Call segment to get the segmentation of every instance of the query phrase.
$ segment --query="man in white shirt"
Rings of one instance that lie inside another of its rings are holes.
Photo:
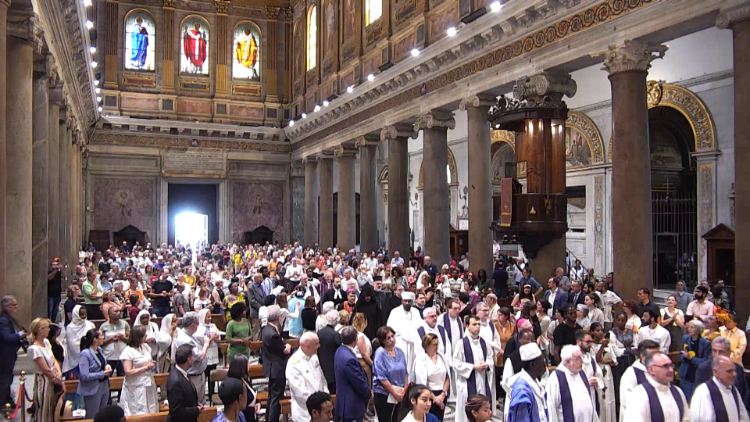
[[[671,359],[666,353],[654,352],[646,357],[645,363],[649,376],[644,383],[634,388],[630,394],[625,412],[624,420],[628,422],[651,422],[655,421],[672,422],[689,422],[691,413],[684,395],[680,389],[671,384],[674,378],[674,370]],[[660,412],[662,417],[657,414],[652,413]]]
[[[469,268],[469,261],[468,256],[469,258],[469,254],[468,252],[460,257],[462,258],[461,261],[460,260],[459,265],[463,267],[466,272]]]
[[[309,396],[318,391],[329,392],[326,380],[321,368],[317,353],[320,343],[317,334],[310,332],[305,332],[300,339],[300,347],[290,358],[287,364],[285,373],[288,384],[290,388],[291,398],[291,409],[292,419],[296,422],[310,422],[310,416],[307,410],[306,401]]]
[[[392,268],[394,266],[404,265],[404,259],[400,257],[400,255],[399,251],[395,251],[394,254],[393,258],[391,260],[391,264]]]
[[[285,276],[292,284],[292,286],[296,286],[299,282],[301,277],[304,272],[303,268],[297,263],[299,262],[297,258],[292,258],[292,262],[286,270]]]
[[[567,345],[562,348],[561,355],[562,363],[550,376],[546,388],[549,410],[549,422],[563,422],[565,414],[572,415],[576,422],[595,422],[599,420],[596,411],[594,396],[591,392],[590,378],[583,371],[583,354],[578,346]]]
[[[369,257],[364,260],[364,265],[371,271],[375,271],[377,268],[379,263],[375,253],[376,252],[372,251]]]
[[[712,367],[714,375],[712,379],[698,386],[693,393],[691,404],[692,422],[718,422],[722,421],[735,422],[749,422],[749,417],[741,397],[734,385],[736,374],[736,366],[732,360],[724,356],[720,356],[713,359]]]
[[[608,290],[606,282],[602,281],[597,283],[597,289],[596,293],[599,295],[602,305],[605,323],[605,330],[609,330],[612,326],[613,320],[613,308],[617,307],[618,304],[622,303],[622,299],[615,293]]]
[[[638,341],[639,343],[645,340],[651,340],[656,341],[660,346],[661,353],[668,353],[671,342],[671,336],[669,332],[658,324],[658,315],[651,315],[651,310],[645,309],[641,319],[643,323],[638,332]]]

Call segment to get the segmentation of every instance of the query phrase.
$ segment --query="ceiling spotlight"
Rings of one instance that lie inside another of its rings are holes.
[[[353,92],[353,88],[354,87],[351,86],[347,87],[346,91],[349,93],[352,93]]]
[[[94,28],[94,23],[92,21],[88,20],[87,20],[85,24],[87,29],[89,29],[90,30]]]
[[[501,10],[502,6],[502,4],[498,1],[493,1],[495,2],[491,3],[491,11],[494,12],[498,12]]]
[[[92,0],[83,0],[83,3],[85,7],[91,7],[93,5]]]
[[[447,36],[452,37],[456,35],[457,34],[457,30],[456,27],[450,26],[452,27],[447,28],[446,33],[447,31]]]
[[[97,86],[99,86],[100,82],[98,79],[94,81],[94,85]]]
[[[91,63],[91,67],[94,68],[95,68],[99,65],[98,64],[96,61],[92,61]]]
[[[500,127],[500,124],[496,124],[495,127],[497,129],[501,128]]]
[[[415,48],[411,50],[411,53],[412,57],[418,57],[420,53],[419,49]]]
[[[374,79],[374,75],[372,74],[368,74],[367,78],[369,82],[370,81],[373,81]]]
[[[95,46],[90,46],[89,50],[91,54],[95,54],[97,50]]]
[[[98,112],[102,112],[103,108],[100,106],[97,108]]]
[[[323,101],[323,106],[326,107],[328,107],[329,106],[329,102],[326,100]]]
[[[315,105],[314,110],[314,112],[316,112],[320,111],[321,108],[320,105]]]
[[[306,113],[302,113],[301,115],[302,119],[304,119],[308,116],[307,115]]]
[[[293,121],[295,120],[290,120],[289,123],[289,127],[293,127],[295,122]]]
[[[97,103],[102,101],[102,98],[99,96],[97,96],[96,99]]]
[[[97,94],[101,93],[101,88],[97,88],[99,87],[95,88],[96,95]]]

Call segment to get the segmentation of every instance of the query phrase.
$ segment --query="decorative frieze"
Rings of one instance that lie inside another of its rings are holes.
[[[650,63],[654,60],[663,58],[668,47],[664,45],[653,45],[634,40],[627,40],[622,44],[609,46],[608,51],[591,55],[594,57],[599,57],[603,55],[605,58],[603,70],[605,70],[611,75],[627,71],[646,71],[651,67]]]

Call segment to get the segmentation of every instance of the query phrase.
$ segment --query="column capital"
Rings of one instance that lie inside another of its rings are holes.
[[[380,142],[380,137],[377,135],[367,134],[369,135],[360,136],[354,139],[354,145],[359,148],[360,147],[374,146],[378,146]]]
[[[319,153],[314,157],[316,158],[318,162],[322,162],[326,161],[331,160],[334,158],[334,154],[332,152],[328,151],[324,151]]]
[[[306,156],[302,158],[302,163],[305,164],[309,164],[307,163],[313,164],[317,164],[317,156],[315,155],[309,155],[311,156]]]
[[[291,163],[290,170],[290,176],[293,177],[302,177],[305,175],[305,171],[304,164],[300,161],[295,161]]]
[[[381,141],[389,140],[393,140],[399,138],[416,138],[418,135],[416,130],[415,132],[413,125],[403,124],[396,124],[384,127],[381,131],[380,136]]]
[[[347,147],[343,145],[338,145],[334,150],[334,155],[337,159],[340,158],[355,158],[357,154],[358,150],[354,148]]]
[[[176,6],[176,0],[163,0],[163,8],[167,8],[174,9]]]
[[[604,56],[604,67],[601,69],[606,71],[611,75],[627,71],[646,71],[651,67],[650,63],[655,59],[663,58],[668,47],[664,45],[653,45],[634,40],[626,40],[623,44],[615,45],[610,45],[607,51],[594,54],[592,57],[597,57]]]
[[[29,9],[9,9],[8,14],[7,31],[8,35],[28,42],[36,51],[41,52],[43,44],[43,29],[39,20],[38,15]]]
[[[227,15],[229,9],[230,3],[229,1],[221,0],[215,0],[215,5],[217,14],[222,15]]]
[[[731,28],[734,23],[750,19],[750,2],[743,0],[736,0],[727,6],[721,8],[720,12],[716,19],[716,24],[719,28],[726,29]]]
[[[428,113],[423,114],[418,117],[414,126],[414,131],[417,132],[422,129],[438,129],[442,128],[447,129],[455,129],[455,119],[448,113],[433,111]]]
[[[543,104],[545,97],[549,97],[556,104],[561,103],[563,96],[572,97],[577,93],[577,84],[569,74],[550,72],[544,72],[536,74],[518,79],[514,87],[514,97],[520,101],[531,101],[537,104]]]
[[[5,6],[6,8],[10,7],[11,3],[11,0],[0,0],[0,6]]]
[[[482,107],[489,108],[495,105],[497,100],[494,95],[488,94],[476,94],[462,99],[459,105],[459,110],[463,111],[470,107],[477,108]]]

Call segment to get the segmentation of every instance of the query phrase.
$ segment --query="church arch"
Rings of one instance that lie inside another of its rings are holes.
[[[455,158],[450,148],[448,148],[447,167],[447,172],[449,176],[449,186],[458,186],[458,180],[456,163]],[[423,190],[424,186],[424,160],[420,165],[419,177],[418,182],[418,188]]]
[[[604,149],[602,137],[595,123],[584,113],[574,110],[569,110],[566,122],[566,159],[568,168],[585,167],[590,165],[603,164],[605,161]],[[570,146],[577,141],[584,140],[586,145],[579,145],[579,150]]]

